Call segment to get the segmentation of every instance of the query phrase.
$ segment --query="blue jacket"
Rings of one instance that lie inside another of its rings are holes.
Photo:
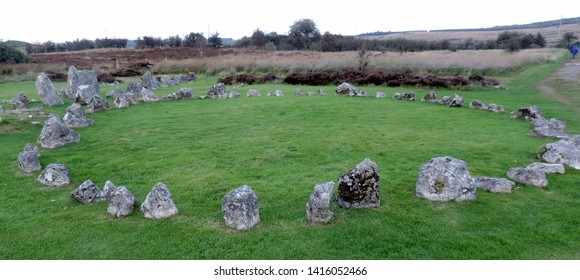
[[[575,46],[570,49],[571,53],[575,55],[576,54],[578,53],[578,47]]]

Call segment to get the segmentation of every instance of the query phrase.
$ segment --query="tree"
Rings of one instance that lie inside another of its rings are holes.
[[[26,63],[30,61],[30,59],[28,56],[16,49],[0,42],[0,63]]]
[[[218,48],[222,46],[223,44],[218,32],[216,32],[212,34],[208,40],[208,43],[210,47],[214,48]]]
[[[268,44],[268,39],[265,34],[265,33],[260,30],[261,29],[256,29],[250,38],[250,43],[251,45],[259,48],[263,47],[267,42]]]
[[[297,49],[310,49],[312,43],[319,40],[321,36],[320,33],[313,20],[309,19],[302,19],[297,21],[290,27],[289,36],[290,43]]]
[[[560,42],[560,45],[568,49],[571,47],[573,41],[578,39],[578,36],[575,35],[574,32],[567,32],[565,33],[564,33]]]
[[[167,44],[169,47],[178,48],[182,46],[182,40],[180,36],[178,35],[174,36],[170,36],[170,37],[166,39]]]
[[[534,43],[541,48],[547,47],[546,46],[546,40],[544,36],[538,32],[536,36],[535,35]]]
[[[338,40],[337,36],[332,34],[327,31],[322,35],[321,39],[320,48],[321,46],[321,51],[326,52],[333,52],[340,51],[340,48],[338,44]]]
[[[192,32],[190,33],[184,37],[182,44],[185,47],[193,48],[198,47],[205,44],[205,37],[200,33],[196,33]]]

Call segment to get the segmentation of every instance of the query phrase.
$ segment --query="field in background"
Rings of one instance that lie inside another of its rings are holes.
[[[328,96],[298,97],[293,95],[296,86],[273,84],[226,88],[244,94],[252,87],[262,91],[281,89],[287,96],[247,98],[228,100],[192,100],[146,104],[87,116],[96,121],[94,126],[78,130],[82,141],[54,150],[41,149],[43,167],[50,163],[63,163],[69,167],[72,183],[69,188],[49,189],[34,181],[38,173],[27,175],[18,172],[16,157],[26,143],[35,143],[41,128],[33,125],[18,132],[0,134],[0,206],[0,259],[580,259],[578,231],[580,190],[580,171],[567,169],[565,175],[549,175],[546,190],[517,184],[513,193],[503,195],[478,192],[477,201],[462,203],[435,203],[415,198],[415,183],[420,165],[437,156],[450,156],[465,160],[473,176],[505,177],[508,168],[523,166],[535,161],[539,146],[555,140],[528,137],[529,123],[509,119],[509,112],[523,106],[538,105],[547,118],[557,118],[568,123],[567,133],[580,134],[580,114],[571,107],[564,106],[537,90],[536,85],[563,63],[561,57],[555,60],[539,59],[540,64],[523,66],[520,70],[496,76],[506,84],[500,89],[479,89],[463,92],[436,90],[439,96],[459,93],[469,102],[476,99],[505,106],[507,112],[503,114],[388,99],[338,97],[333,95],[334,86],[323,86]],[[309,226],[305,217],[305,205],[314,185],[319,182],[336,181],[339,175],[361,161],[367,156],[379,164],[381,207],[374,209],[349,210],[330,205],[335,217],[328,226]],[[124,219],[113,219],[106,212],[106,203],[84,206],[70,198],[70,192],[88,178],[102,188],[106,179],[129,188],[140,204],[155,183],[162,181],[169,187],[180,214],[160,221],[147,220],[139,211]],[[243,184],[251,185],[259,197],[261,222],[249,232],[233,232],[224,226],[220,208],[224,193]],[[204,95],[219,76],[200,75],[199,81],[155,91],[159,97],[183,87],[193,88],[195,96]],[[38,99],[33,82],[0,84],[0,99],[11,99],[20,91],[32,98]],[[358,87],[372,94],[381,90],[391,97],[394,92],[413,91],[421,98],[429,89]],[[295,62],[313,66],[311,54],[296,53]],[[67,105],[49,108],[61,114],[72,101],[67,99]],[[302,87],[303,91],[315,91],[320,87]],[[481,56],[480,61],[501,59]],[[112,88],[102,86],[102,95]]]

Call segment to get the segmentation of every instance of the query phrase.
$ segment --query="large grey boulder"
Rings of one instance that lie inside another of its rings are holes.
[[[186,88],[181,88],[181,89],[174,93],[173,94],[177,100],[189,99],[193,98],[193,93],[192,89]]]
[[[161,86],[161,84],[155,78],[151,73],[152,72],[147,71],[141,78],[141,86],[146,88],[150,90],[154,90],[160,88]]]
[[[144,103],[155,103],[160,101],[158,100],[160,100],[158,96],[150,90],[146,88],[143,88],[141,92],[141,97]]]
[[[84,204],[90,204],[100,202],[105,200],[104,193],[90,180],[84,182],[71,193],[71,197],[75,199]]]
[[[564,131],[566,127],[566,123],[553,118],[548,120],[543,118],[538,117],[531,119],[532,126],[532,130],[526,135],[530,136],[547,137],[562,138],[566,138],[570,136]]]
[[[37,178],[37,181],[44,185],[49,187],[53,187],[57,188],[66,186],[70,184],[70,180],[67,167],[63,164],[53,164],[48,165],[41,173]]]
[[[92,97],[98,95],[98,91],[97,90],[96,92],[94,87],[90,85],[79,85],[77,89],[76,98],[76,102],[83,105],[87,105]]]
[[[493,193],[511,193],[514,186],[515,186],[515,182],[502,178],[476,177],[473,182],[476,188],[485,190],[485,191]]]
[[[214,99],[225,99],[229,96],[228,95],[226,91],[225,86],[223,83],[220,83],[213,85],[208,91],[207,97]]]
[[[405,93],[395,93],[392,98],[395,100],[413,101],[415,101],[416,95],[412,92],[409,92]]]
[[[130,106],[130,104],[124,94],[121,96],[119,96],[115,97],[113,104],[114,108],[119,109],[126,108]]]
[[[60,105],[64,104],[63,100],[57,95],[57,92],[52,82],[45,73],[41,73],[37,78],[35,82],[36,87],[41,100],[44,106],[51,106]]]
[[[106,93],[106,97],[110,98],[114,98],[125,93],[125,92],[122,88],[117,86],[112,90]],[[131,86],[131,83],[138,85],[139,88],[143,88],[141,86],[137,84],[133,81],[129,81],[129,86]]]
[[[114,189],[109,199],[109,204],[107,210],[108,213],[117,218],[125,217],[133,213],[135,206],[135,197],[123,186]]]
[[[20,170],[26,173],[30,173],[41,170],[40,157],[41,156],[38,148],[29,143],[25,147],[23,151],[19,153],[18,157],[19,167]]]
[[[537,106],[530,106],[526,107],[521,107],[520,109],[512,111],[511,114],[511,118],[514,119],[519,119],[529,121],[533,121],[531,120],[539,118],[543,119],[543,116],[541,112]]]
[[[169,217],[178,214],[178,210],[166,185],[159,181],[152,189],[148,194],[145,200],[141,206],[141,210],[146,218],[155,219],[161,219]]]
[[[222,212],[226,226],[238,230],[248,230],[255,226],[260,220],[258,199],[256,194],[249,185],[245,185],[231,191],[225,195],[222,201]]]
[[[79,99],[86,104],[90,98],[90,96],[97,95],[100,90],[96,73],[94,70],[77,70],[75,66],[70,66],[68,70],[67,85],[63,91],[64,96],[71,99]],[[83,86],[82,91],[79,98],[79,91],[81,86]]]
[[[107,111],[109,110],[109,103],[102,97],[98,95],[94,95],[96,96],[91,97],[87,106],[86,113],[90,114]]]
[[[70,128],[81,128],[93,125],[94,121],[85,117],[84,111],[81,105],[77,103],[74,103],[66,109],[66,113],[63,118],[65,125]]]
[[[107,180],[104,185],[103,190],[103,195],[106,200],[109,201],[112,199],[114,193],[117,189],[117,187],[109,180]]]
[[[132,80],[128,82],[127,89],[126,91],[136,93],[140,93],[142,91],[143,87],[142,85]]]
[[[446,156],[448,157],[440,157],[432,159],[427,163],[421,166],[416,183],[416,197],[423,198],[432,201],[470,201],[476,199],[476,187],[464,161]]]
[[[329,208],[331,199],[333,195],[334,187],[335,183],[331,181],[332,182],[320,183],[315,185],[314,189],[311,194],[308,202],[306,205],[306,216],[308,221],[312,224],[325,224],[329,222],[333,217],[333,213]]]
[[[352,169],[338,177],[338,196],[337,205],[343,208],[365,208],[380,207],[380,201],[379,178],[378,169],[378,165],[370,159],[366,158]]]
[[[511,180],[525,184],[527,186],[533,186],[542,188],[548,185],[548,180],[547,182],[546,176],[544,172],[540,170],[525,168],[510,168],[507,175]]]
[[[433,91],[429,91],[421,100],[421,102],[430,103],[437,103],[437,96],[435,92]]]
[[[260,91],[254,89],[250,89],[247,94],[247,97],[260,97],[262,95]]]
[[[80,141],[80,135],[76,132],[70,128],[66,126],[64,122],[57,116],[52,113],[45,122],[40,135],[37,142],[44,148],[52,149],[66,145],[72,143]]]
[[[464,98],[457,94],[454,94],[454,97],[445,102],[445,105],[448,107],[462,107],[464,103]]]
[[[543,145],[539,148],[538,154],[538,158],[542,159],[549,163],[556,163],[563,164],[575,169],[580,169],[580,135],[575,135],[567,139],[563,139],[556,142]]]
[[[378,92],[375,93],[375,98],[383,99],[386,98],[386,94],[383,92],[378,91]]]
[[[160,83],[161,87],[166,88],[166,87],[170,87],[174,85],[172,79],[167,75],[162,75],[160,79]]]
[[[352,85],[348,83],[342,83],[337,87],[335,91],[336,95],[343,96],[355,96],[357,95],[357,91],[355,87]]]

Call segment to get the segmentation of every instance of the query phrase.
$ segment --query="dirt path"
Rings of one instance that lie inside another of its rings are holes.
[[[570,59],[565,62],[563,66],[544,80],[538,84],[538,89],[548,96],[559,102],[566,107],[574,110],[580,116],[580,107],[567,95],[560,93],[564,90],[579,94],[580,92],[580,59]]]

